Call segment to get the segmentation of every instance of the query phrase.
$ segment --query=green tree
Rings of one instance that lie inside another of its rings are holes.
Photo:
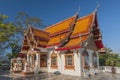
[[[11,53],[8,53],[7,56],[9,60],[12,58],[16,58],[18,55],[20,51],[21,47],[20,43],[19,45],[19,40],[15,40],[11,39],[9,42],[9,46],[8,44],[9,49],[11,49]]]
[[[16,27],[12,24],[14,23],[8,22],[5,20],[9,17],[8,16],[0,14],[0,43],[3,43],[9,40],[12,35],[13,37],[15,30],[16,32]]]
[[[18,32],[20,32],[22,34],[24,33],[22,32],[28,28],[28,25],[33,26],[31,27],[41,28],[45,27],[42,25],[42,23],[41,19],[34,17],[28,15],[27,13],[23,12],[18,12],[18,13],[15,19],[15,24],[18,29],[17,28]]]
[[[99,60],[100,66],[120,66],[120,58],[118,54],[117,53],[113,53],[111,49],[110,48],[106,48],[106,53],[104,54],[100,54],[99,56]]]
[[[0,15],[0,53],[4,53],[4,52],[6,48],[6,44],[10,39],[13,35],[14,36],[15,31],[16,33],[16,28],[12,22],[8,22],[8,20],[7,22],[8,16],[1,14]]]
[[[100,66],[105,66],[105,60],[106,62],[104,54],[100,54],[99,57],[99,62]]]
[[[105,48],[106,53],[104,54],[99,54],[99,60],[100,66],[105,66],[106,64],[106,60],[109,56],[109,55],[112,50],[109,48]]]
[[[17,40],[18,38],[20,41],[18,42],[22,43],[24,32],[24,30],[27,30],[29,25],[33,27],[39,28],[43,28],[44,27],[42,23],[41,19],[34,17],[28,15],[27,13],[23,12],[18,12],[17,16],[15,18],[15,22],[14,23],[17,28],[17,32],[15,36]],[[22,45],[22,44],[21,43],[21,45]]]

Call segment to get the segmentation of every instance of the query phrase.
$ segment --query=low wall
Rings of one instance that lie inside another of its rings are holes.
[[[120,67],[114,67],[113,71],[112,72],[112,67],[110,66],[100,66],[100,71],[105,72],[110,72],[111,73],[115,71],[115,73],[116,73],[120,74]]]

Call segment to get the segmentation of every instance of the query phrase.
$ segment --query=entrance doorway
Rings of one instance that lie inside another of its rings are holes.
[[[41,54],[40,57],[40,67],[47,67],[47,55],[45,54]]]

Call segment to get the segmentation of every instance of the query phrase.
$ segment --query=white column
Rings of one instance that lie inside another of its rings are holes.
[[[33,72],[38,73],[40,66],[40,56],[37,52],[36,54],[36,58],[35,65],[35,71]]]
[[[35,64],[34,55],[32,55],[32,66],[35,67]]]
[[[29,60],[31,65],[32,61],[32,56],[30,54],[29,58],[31,59]]]
[[[90,51],[88,52],[89,56],[89,62],[90,68],[93,68],[92,56],[92,52]]]
[[[81,53],[79,53],[80,63],[80,75],[83,76],[82,73],[83,72],[82,67],[82,52],[78,51]]]
[[[85,76],[84,75],[84,70],[82,60],[82,56],[84,49],[82,47],[80,50],[79,48],[80,55],[79,53],[80,59],[80,72],[81,70],[80,74],[81,72],[81,77]]]
[[[40,67],[40,54],[38,55],[39,59],[38,58],[39,65],[39,69]]]
[[[30,58],[28,53],[27,55],[27,59],[28,65],[30,63],[30,59],[28,58]]]
[[[96,52],[97,56],[97,64],[99,70],[99,54],[100,53]]]
[[[50,55],[50,51],[48,51],[48,55],[47,64],[48,72],[50,72],[50,59],[51,59]]]

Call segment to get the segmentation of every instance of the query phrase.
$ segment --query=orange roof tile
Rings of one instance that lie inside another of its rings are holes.
[[[92,14],[89,15],[84,17],[77,20],[75,27],[71,36],[77,34],[89,32],[91,24],[92,24],[93,19],[94,15]],[[59,23],[45,29],[45,31],[50,32],[50,34],[53,34],[64,30],[69,28],[69,26],[70,22],[71,24],[74,19],[75,21],[75,17],[71,17],[71,18],[65,20]],[[60,38],[60,36],[55,36],[50,38],[50,39],[47,45],[60,44],[60,42],[63,38],[64,39],[68,33],[66,34],[62,34],[61,37],[64,37],[62,38],[61,39],[60,41]],[[70,39],[70,40],[64,47],[72,46],[79,45],[80,45],[81,41],[80,38],[73,38],[75,39]],[[88,35],[87,36],[83,36],[82,39],[83,42],[87,39]],[[68,26],[66,26],[67,24]]]
[[[65,34],[58,35],[50,38],[50,40],[48,42],[47,46],[57,44],[59,44],[61,40],[62,40],[66,37],[68,33],[63,33]]]
[[[85,36],[82,36],[82,38],[80,39],[80,37],[74,38],[73,39],[70,39],[70,41],[64,46],[63,47],[72,47],[72,46],[78,46],[81,45],[82,42],[86,41],[88,39],[88,35]],[[82,40],[81,39],[82,39]]]
[[[41,37],[47,39],[49,39],[49,33],[45,32],[45,31],[34,28],[32,28],[32,30],[35,36]]]
[[[42,45],[45,46],[47,45],[47,42],[45,41],[38,41],[38,45]]]
[[[76,16],[72,16],[74,17],[71,17],[67,19],[56,24],[49,27],[45,29],[45,31],[50,33],[51,34],[52,34],[62,31],[69,29],[70,26],[69,25],[75,20]]]
[[[93,20],[94,14],[90,14],[90,15],[84,17],[77,20],[76,25],[72,34],[73,35],[82,33],[86,33],[89,32],[91,24],[92,24]]]

